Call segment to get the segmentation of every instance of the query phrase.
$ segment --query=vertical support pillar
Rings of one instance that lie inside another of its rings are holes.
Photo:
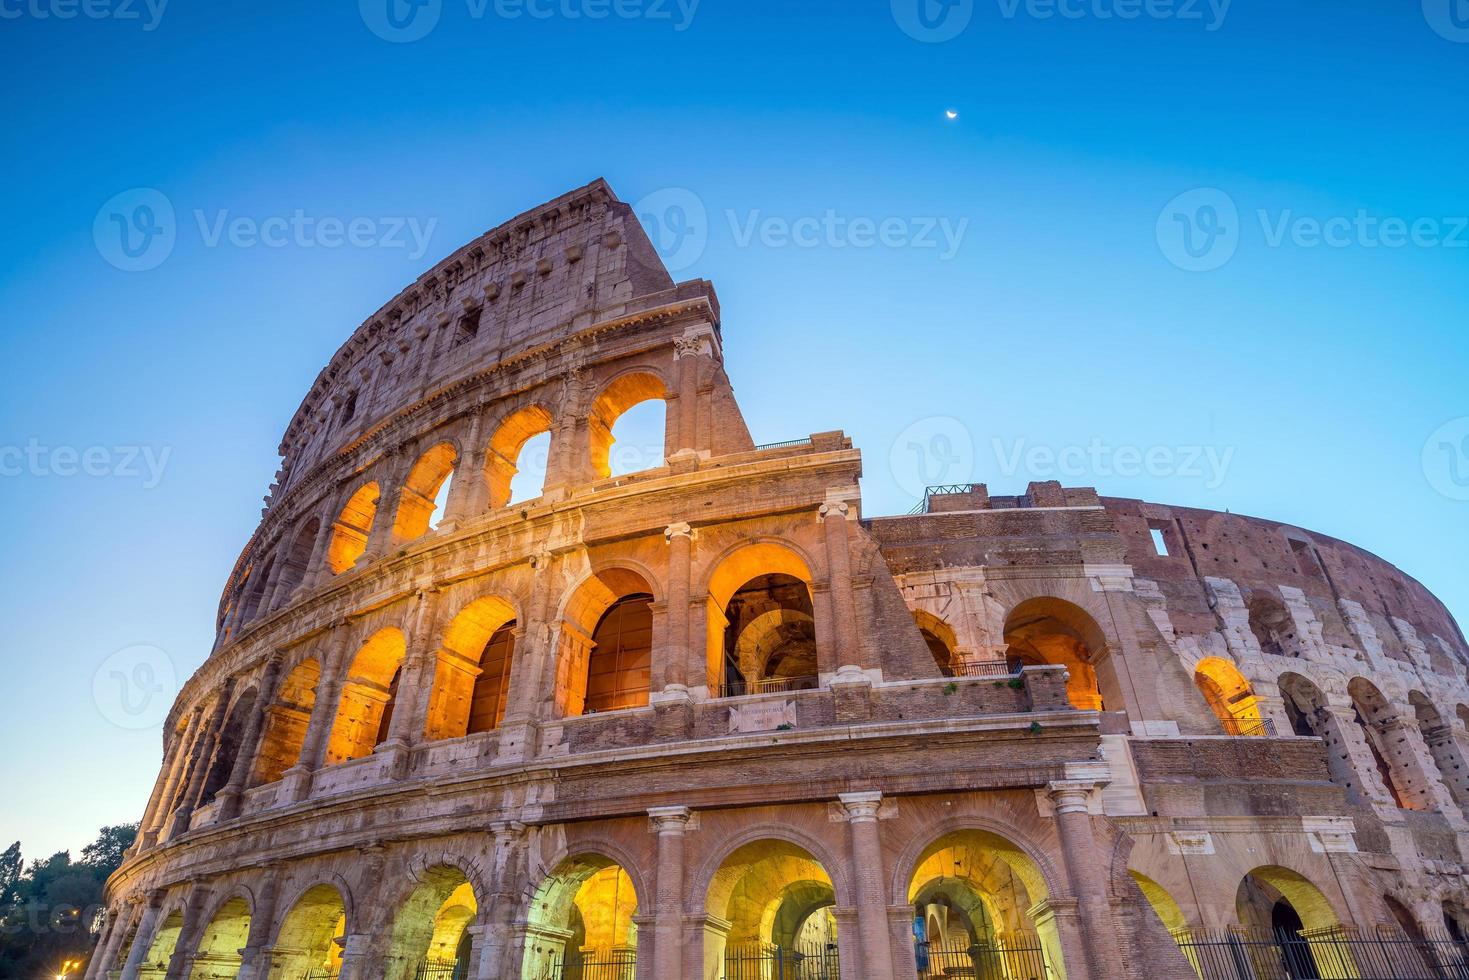
[[[139,833],[132,852],[137,853],[146,847],[150,842],[146,840],[146,831],[153,826],[159,809],[162,805],[165,793],[171,782],[173,771],[187,738],[187,733],[182,735],[176,734],[167,741],[159,773],[144,813],[139,825]]]
[[[476,492],[485,489],[484,470],[485,453],[480,443],[485,406],[479,403],[473,410],[467,435],[461,444],[460,452],[453,471],[444,516],[439,525],[439,531],[448,532],[484,511],[484,494]]]
[[[651,808],[648,812],[657,840],[657,858],[656,893],[654,913],[654,977],[678,980],[683,977],[682,896],[684,884],[684,838],[691,816],[690,808],[679,806]]]
[[[892,957],[887,908],[884,892],[885,871],[878,826],[878,813],[882,800],[880,792],[843,793],[839,797],[849,826],[851,847],[850,866],[855,884],[858,928],[860,936],[861,960],[859,975],[865,980],[892,980]]]
[[[1100,978],[1109,975],[1106,957],[1119,948],[1107,886],[1107,878],[1094,837],[1087,799],[1097,784],[1089,780],[1058,780],[1047,784],[1048,796],[1053,805],[1062,847],[1062,855],[1071,889],[1077,900],[1085,943],[1088,977]],[[1076,965],[1067,962],[1069,980],[1085,980],[1077,976]]]
[[[856,631],[856,617],[851,575],[849,530],[848,526],[849,506],[840,500],[828,500],[819,510],[825,539],[830,600],[834,621],[830,634],[834,637],[837,654],[837,667],[862,666]]]
[[[279,894],[280,874],[278,868],[272,867],[267,869],[250,912],[250,924],[245,947],[241,950],[242,962],[236,980],[267,980],[271,965],[271,959],[269,943]]]
[[[686,692],[692,680],[696,685],[704,675],[691,673],[691,646],[689,626],[689,602],[693,531],[689,524],[680,522],[669,525],[664,532],[669,548],[666,590],[667,637],[661,654],[663,661],[661,665],[655,662],[653,669],[661,674],[661,681],[656,687],[665,690],[672,688]],[[655,651],[655,657],[660,656],[660,651]]]
[[[272,654],[265,667],[253,713],[247,724],[227,784],[217,795],[219,802],[219,820],[229,820],[239,815],[240,801],[254,767],[265,720],[270,707],[274,702],[284,655],[279,649]]]
[[[168,772],[165,786],[153,815],[142,823],[138,846],[139,851],[155,845],[174,804],[193,744],[199,738],[202,721],[202,706],[196,708],[181,734],[177,738],[173,762]]]
[[[532,757],[536,753],[537,722],[555,698],[556,661],[561,638],[558,624],[552,622],[560,587],[560,576],[552,555],[543,551],[531,558],[534,574],[523,643],[517,640],[509,687],[508,706],[500,728],[497,761],[501,763],[517,762]]]
[[[334,647],[331,653],[323,659],[315,693],[313,708],[298,761],[283,774],[282,799],[299,803],[310,794],[314,774],[323,766],[336,716],[346,669],[345,659],[351,644],[350,632],[344,622],[338,622],[329,627],[333,631]]]
[[[342,492],[338,490],[328,497],[321,513],[318,533],[301,587],[304,590],[313,590],[333,577],[333,573],[327,563],[329,547],[341,509],[346,504],[342,497]]]
[[[1361,801],[1387,809],[1395,809],[1396,805],[1377,768],[1364,730],[1357,720],[1357,710],[1353,704],[1343,705],[1327,705],[1317,710],[1310,719],[1311,728],[1326,742],[1329,769],[1331,776],[1342,785],[1358,787]]]
[[[212,890],[196,884],[189,894],[183,910],[182,925],[175,948],[166,969],[165,980],[187,980],[192,969],[193,960],[196,956],[200,934],[208,924],[201,921]]]
[[[109,964],[115,963],[119,948],[127,931],[128,924],[140,913],[134,908],[124,906],[108,912],[103,934],[83,976],[83,980],[92,980],[99,977],[105,979]]]
[[[407,776],[410,751],[423,739],[432,685],[436,675],[438,645],[435,634],[438,590],[429,589],[418,592],[408,639],[409,648],[397,689],[398,703],[394,708],[387,739],[374,750],[389,757],[390,778],[401,779]]]
[[[137,980],[139,969],[151,943],[158,925],[165,893],[161,889],[150,892],[138,926],[134,933],[134,939],[121,972],[121,980]],[[100,975],[105,977],[105,972]]]
[[[685,451],[697,452],[700,447],[697,413],[698,405],[697,387],[704,349],[701,338],[685,338],[675,340],[674,359],[675,363],[677,396],[676,401],[677,421],[674,445],[668,447],[668,455]]]
[[[492,879],[497,890],[488,898],[487,913],[480,918],[483,928],[478,940],[478,960],[474,977],[478,980],[499,980],[503,977],[520,975],[519,964],[513,958],[517,951],[514,924],[523,888],[523,861],[526,833],[526,825],[513,821],[499,821],[489,826],[494,842]]]

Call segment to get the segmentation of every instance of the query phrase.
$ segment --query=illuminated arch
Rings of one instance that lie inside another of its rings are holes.
[[[1277,903],[1284,900],[1299,918],[1307,933],[1329,933],[1341,928],[1342,923],[1333,905],[1321,890],[1301,873],[1282,866],[1269,865],[1255,868],[1242,878],[1236,894],[1236,910],[1242,926],[1273,931],[1276,927],[1271,917]]]
[[[437,864],[415,876],[416,885],[395,912],[391,933],[387,980],[407,980],[438,969],[446,976],[467,976],[472,954],[472,942],[468,928],[478,916],[479,904],[473,883],[463,870],[453,864]]]
[[[246,896],[236,894],[222,903],[209,920],[208,925],[202,930],[193,963],[192,976],[214,980],[228,980],[237,976],[242,965],[241,949],[247,945],[251,920],[251,906]]]
[[[377,482],[369,482],[354,492],[335,521],[328,546],[328,565],[333,574],[341,574],[351,569],[366,551],[368,539],[375,520],[381,491]]]
[[[269,980],[277,980],[310,975],[310,971],[318,971],[325,976],[335,976],[340,972],[342,949],[338,941],[347,934],[348,909],[345,889],[334,883],[320,882],[308,887],[290,904],[273,943],[274,955]]]
[[[738,545],[719,558],[708,575],[706,610],[706,664],[709,686],[731,693],[757,692],[773,684],[781,688],[814,686],[819,669],[816,647],[817,633],[811,587],[814,578],[807,560],[792,546],[783,542],[764,540]],[[732,609],[732,603],[740,593],[745,593],[739,609]]]
[[[603,388],[594,401],[589,421],[589,447],[591,468],[595,479],[611,477],[610,452],[615,440],[613,430],[619,418],[636,405],[653,400],[666,401],[667,393],[665,382],[657,375],[641,368],[618,376]],[[661,459],[652,465],[661,465]],[[652,466],[637,467],[644,470]]]
[[[458,452],[451,442],[442,442],[423,453],[414,464],[400,491],[398,509],[394,526],[394,538],[399,541],[411,541],[431,531],[432,519],[439,504],[439,497],[450,481],[458,461]]]
[[[239,694],[231,705],[221,730],[200,797],[200,806],[206,805],[212,801],[228,781],[242,746],[242,741],[247,727],[256,707],[257,691],[252,686]]]
[[[1151,878],[1135,870],[1130,870],[1129,874],[1139,887],[1147,901],[1169,932],[1176,934],[1187,929],[1187,922],[1181,908],[1173,897],[1164,888]]]
[[[163,977],[175,952],[184,924],[182,909],[175,909],[165,916],[150,937],[138,936],[136,941],[148,942],[147,951],[140,962],[139,976],[148,976]]]
[[[329,765],[370,755],[375,746],[385,740],[391,720],[397,684],[406,651],[406,643],[403,632],[390,626],[373,634],[357,652],[347,672],[329,742],[326,761]]]
[[[518,471],[522,450],[530,439],[551,431],[552,417],[547,410],[537,405],[528,405],[512,413],[501,421],[489,443],[486,458],[484,476],[489,489],[490,507],[496,509],[506,506],[512,499],[512,481]]]
[[[1011,610],[1005,621],[1004,638],[1007,645],[1007,660],[1025,665],[1058,665],[1066,667],[1070,675],[1067,686],[1068,697],[1073,707],[1083,710],[1105,710],[1107,706],[1100,686],[1097,665],[1105,658],[1108,648],[1104,633],[1089,613],[1074,604],[1055,597],[1037,597],[1021,601]],[[1121,708],[1120,690],[1108,690],[1108,698],[1117,701],[1110,707]]]
[[[430,699],[425,735],[429,739],[453,738],[496,728],[504,713],[514,650],[514,628],[517,621],[516,608],[510,601],[497,595],[476,598],[459,611],[445,628]]]
[[[651,578],[622,563],[603,567],[589,575],[568,595],[562,611],[556,679],[556,707],[561,714],[572,716],[594,711],[647,705],[651,675],[651,604],[658,598]]]
[[[295,665],[280,684],[274,703],[267,707],[252,783],[256,785],[274,782],[282,777],[285,771],[298,763],[316,698],[321,672],[319,661],[308,657]]]
[[[720,961],[728,954],[735,958],[774,946],[808,955],[829,955],[834,962],[838,930],[831,910],[837,905],[836,885],[821,860],[808,849],[781,837],[768,837],[742,843],[723,858],[710,878],[704,898],[706,912],[730,923],[727,933],[715,941],[715,949],[706,951],[706,960]]]
[[[321,520],[317,517],[311,517],[293,535],[290,546],[284,552],[281,558],[283,563],[279,578],[279,586],[274,590],[273,605],[278,606],[288,605],[291,597],[304,580],[308,571],[313,550],[320,532]]]
[[[521,977],[528,979],[564,974],[555,971],[564,966],[566,976],[579,975],[584,966],[599,963],[606,976],[631,976],[637,957],[638,931],[635,919],[641,906],[638,884],[623,864],[601,852],[583,850],[558,862],[538,887],[530,903]]]
[[[957,653],[958,645],[957,635],[951,626],[938,616],[926,610],[914,609],[912,613],[915,623],[939,670],[946,677],[955,676],[962,667]]]
[[[1232,735],[1264,735],[1265,728],[1259,708],[1258,699],[1251,685],[1232,662],[1219,657],[1208,657],[1196,664],[1194,681],[1226,733]]]

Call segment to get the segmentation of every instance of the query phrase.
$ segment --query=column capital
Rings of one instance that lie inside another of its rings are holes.
[[[849,515],[850,509],[849,505],[843,501],[829,501],[820,505],[819,512],[819,516],[824,520],[828,518],[835,517],[843,519],[847,519]]]
[[[527,827],[525,823],[513,820],[494,821],[489,825],[489,829],[497,843],[509,843],[525,834]]]
[[[692,540],[694,531],[690,524],[683,522],[677,522],[667,526],[664,531],[665,540],[671,543],[676,538],[681,538]]]
[[[861,823],[876,822],[883,799],[882,793],[877,791],[860,792],[839,794],[838,800],[845,813],[848,823]]]
[[[690,826],[693,815],[691,809],[685,806],[663,806],[650,808],[647,812],[650,820],[651,829],[659,835],[672,834],[682,835]]]
[[[1072,813],[1088,813],[1088,798],[1098,785],[1094,780],[1055,780],[1047,783],[1047,794],[1055,809],[1057,815]]]

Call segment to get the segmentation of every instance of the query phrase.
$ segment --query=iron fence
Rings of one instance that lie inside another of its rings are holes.
[[[1243,737],[1276,737],[1276,728],[1273,719],[1266,718],[1259,721],[1240,727],[1236,734]]]
[[[1326,980],[1330,978],[1353,978],[1357,980],[1469,980],[1469,945],[1446,935],[1408,936],[1400,931],[1382,930],[1365,936],[1350,928],[1299,932],[1232,930],[1221,932],[1183,931],[1175,933],[1175,941],[1202,980]]]
[[[970,493],[983,484],[967,483],[965,484],[935,485],[926,487],[923,499],[909,512],[910,516],[928,513],[930,506],[929,499],[934,496],[961,494]]]
[[[723,980],[839,980],[839,955],[836,944],[803,944],[788,948],[770,944],[758,943],[726,948]]]
[[[452,961],[433,960],[425,959],[418,964],[414,976],[414,980],[467,980],[468,974],[468,965]]]
[[[1038,938],[1031,934],[1020,934],[990,943],[956,944],[921,942],[915,945],[916,966],[920,980],[946,980],[950,978],[975,978],[979,980],[1046,980],[1053,977]]]
[[[636,969],[636,950],[612,950],[561,957],[552,965],[551,980],[634,980]]]
[[[299,980],[337,980],[339,973],[338,968],[334,967],[317,967],[309,969],[299,976]]]
[[[948,668],[954,677],[977,678],[988,678],[1001,679],[1019,676],[1021,666],[1017,664],[1013,665],[1005,661],[984,661],[986,662],[951,663]]]
[[[818,689],[819,679],[815,676],[799,676],[758,679],[749,681],[744,680],[728,682],[720,686],[720,697],[735,697],[748,695],[793,692]]]

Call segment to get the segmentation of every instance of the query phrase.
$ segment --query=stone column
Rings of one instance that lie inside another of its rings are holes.
[[[153,790],[139,825],[140,831],[131,852],[136,853],[152,842],[147,839],[147,832],[153,825],[164,800],[166,790],[170,789],[174,770],[179,757],[183,754],[183,747],[189,732],[182,734],[176,734],[167,741],[161,767]]]
[[[332,578],[334,574],[327,563],[329,546],[333,536],[338,516],[345,503],[341,498],[341,491],[337,491],[327,502],[320,516],[319,530],[301,587],[304,590],[313,590]]]
[[[134,933],[134,939],[121,973],[121,980],[137,980],[139,969],[151,943],[158,925],[165,893],[161,889],[149,893],[138,927]]]
[[[358,559],[357,567],[362,567],[388,555],[394,546],[394,526],[404,478],[403,466],[400,459],[401,447],[396,447],[387,453],[388,459],[380,486],[379,498],[372,525],[369,531],[364,554]]]
[[[234,682],[233,677],[225,683],[219,694],[214,710],[195,745],[189,761],[190,770],[185,790],[173,817],[169,833],[170,838],[175,837],[187,830],[220,739],[221,731],[232,693]]]
[[[690,808],[680,806],[654,807],[648,811],[657,839],[657,867],[654,915],[654,977],[678,980],[683,977],[682,912],[682,896],[684,884],[684,837],[691,815]]]
[[[390,778],[401,779],[407,775],[410,752],[422,739],[426,724],[427,711],[432,685],[436,676],[438,643],[435,633],[437,602],[437,590],[423,590],[418,593],[408,638],[409,653],[402,668],[387,739],[374,750],[389,757]]]
[[[1422,733],[1424,741],[1452,798],[1462,811],[1469,810],[1469,739],[1462,733],[1456,731],[1452,722],[1436,726],[1423,728]]]
[[[877,823],[882,797],[880,792],[842,793],[839,798],[849,824],[851,851],[849,866],[854,880],[861,953],[860,976],[865,980],[892,980],[892,953],[889,941],[888,916],[884,890],[885,870]]]
[[[830,603],[834,621],[831,625],[830,634],[835,641],[837,667],[861,666],[856,630],[856,617],[850,566],[850,546],[848,524],[849,507],[846,503],[834,500],[821,505],[820,512],[825,538]]]
[[[557,653],[561,641],[559,624],[552,622],[561,588],[561,577],[551,553],[541,552],[531,558],[534,574],[524,631],[524,643],[517,639],[509,684],[507,708],[499,730],[497,761],[502,764],[517,762],[535,755],[539,719],[545,717],[548,706],[554,704]]]
[[[338,980],[380,980],[383,976],[383,966],[381,953],[373,949],[373,936],[365,933],[357,933],[341,937],[342,955]]]
[[[226,786],[217,793],[220,821],[231,819],[239,815],[241,797],[248,785],[249,777],[253,771],[263,729],[270,707],[274,702],[284,655],[280,650],[272,654],[265,667],[253,713],[242,736],[240,746]]]
[[[485,406],[479,404],[473,412],[468,433],[462,445],[462,451],[456,463],[446,504],[444,517],[439,526],[440,531],[452,531],[466,521],[483,513],[487,508],[487,487],[484,470],[486,454],[480,443]]]
[[[1417,809],[1428,809],[1440,811],[1453,823],[1457,823],[1462,817],[1439,773],[1438,765],[1416,721],[1400,712],[1396,717],[1378,723],[1375,727],[1380,739],[1381,750],[1388,763],[1406,805]]]
[[[190,891],[183,910],[182,925],[175,948],[166,969],[165,980],[187,980],[192,968],[192,961],[196,954],[200,936],[207,923],[202,921],[203,914],[212,893],[208,888],[197,885]]]
[[[677,394],[676,403],[677,417],[675,445],[669,447],[669,454],[687,450],[695,451],[699,449],[697,408],[698,404],[697,386],[700,366],[704,355],[703,344],[697,339],[680,338],[675,341],[674,358]]]
[[[671,688],[687,690],[692,681],[696,686],[704,673],[693,673],[691,661],[691,642],[689,632],[689,601],[693,530],[688,523],[679,522],[665,528],[665,538],[669,546],[667,581],[666,585],[667,635],[664,649],[661,653],[662,664],[654,662],[654,670],[661,675],[661,683],[655,686],[665,690]],[[660,651],[655,650],[654,657],[660,657]]]
[[[1062,855],[1070,887],[1078,902],[1088,962],[1081,964],[1066,963],[1068,980],[1085,980],[1089,977],[1103,978],[1109,974],[1107,958],[1119,949],[1107,885],[1105,866],[1095,840],[1088,805],[1088,797],[1097,784],[1089,780],[1059,780],[1047,784],[1048,796],[1053,806],[1062,848]],[[1088,972],[1079,976],[1077,967],[1082,967]]]
[[[93,978],[105,978],[110,964],[115,962],[119,948],[127,931],[128,923],[139,913],[133,908],[124,906],[108,912],[103,933],[83,975],[83,980],[93,980]]]
[[[1364,730],[1357,720],[1357,711],[1354,705],[1344,705],[1329,705],[1317,710],[1309,720],[1313,730],[1326,744],[1329,770],[1332,777],[1340,785],[1357,787],[1361,801],[1392,810],[1396,805],[1378,770]]]
[[[271,969],[270,940],[279,893],[280,875],[277,869],[269,868],[266,872],[250,912],[250,924],[245,948],[241,951],[243,961],[235,980],[267,980]]]
[[[503,977],[519,975],[519,963],[513,959],[516,950],[514,925],[523,885],[523,861],[526,833],[526,825],[513,821],[498,821],[489,827],[494,840],[492,879],[496,890],[488,897],[486,914],[482,918],[483,928],[477,943],[479,949],[476,980],[499,980]]]

